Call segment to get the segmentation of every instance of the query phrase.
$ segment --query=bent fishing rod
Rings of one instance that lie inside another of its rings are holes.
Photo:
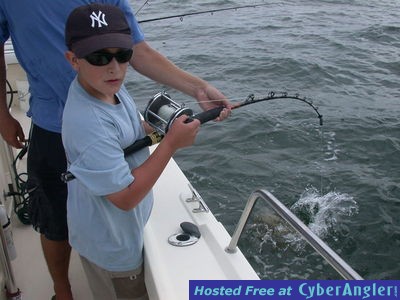
[[[224,108],[223,106],[218,107],[196,114],[194,114],[192,110],[184,105],[180,105],[169,97],[170,96],[165,92],[160,92],[153,97],[149,102],[143,114],[145,121],[156,130],[155,131],[141,139],[137,140],[132,144],[123,150],[125,156],[129,155],[152,145],[159,143],[177,118],[183,115],[190,116],[185,122],[190,122],[196,119],[202,124],[212,120],[216,119]],[[234,104],[231,109],[237,109],[245,106],[262,102],[283,99],[291,99],[303,102],[310,106],[314,110],[318,117],[320,126],[323,126],[323,116],[319,113],[318,108],[314,106],[313,102],[305,97],[302,97],[298,94],[291,95],[285,92],[269,92],[267,96],[261,98],[257,98],[251,93],[244,101]],[[66,183],[76,177],[70,172],[61,173],[61,180]]]

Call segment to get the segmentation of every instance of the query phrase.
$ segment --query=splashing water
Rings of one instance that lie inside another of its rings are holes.
[[[301,195],[298,201],[291,206],[290,210],[302,221],[309,227],[312,232],[322,239],[330,238],[338,241],[340,233],[340,227],[343,226],[344,221],[358,212],[358,204],[349,194],[336,192],[332,191],[322,196],[315,188],[311,187],[306,189]],[[259,237],[259,254],[267,243],[273,247],[281,251],[285,251],[289,248],[298,253],[302,252],[306,244],[304,239],[297,233],[279,216],[274,211],[267,207],[262,207],[255,215],[255,222],[249,227],[255,231],[255,236]]]
[[[268,206],[258,208],[256,212],[254,221],[249,227],[248,234],[246,238],[248,245],[253,245],[247,254],[258,268],[260,277],[265,279],[278,278],[289,278],[293,279],[306,278],[325,278],[329,279],[336,278],[337,273],[324,262],[300,235]],[[319,237],[324,240],[329,239],[339,240],[343,224],[352,216],[358,212],[358,205],[351,195],[334,191],[329,192],[323,195],[313,187],[306,189],[301,195],[296,203],[291,206],[290,210],[302,221]]]
[[[316,189],[312,187],[305,190],[298,201],[291,207],[291,211],[297,215],[316,235],[323,239],[329,234],[333,238],[340,220],[350,217],[358,213],[358,204],[351,195],[334,191],[329,192],[322,196]]]

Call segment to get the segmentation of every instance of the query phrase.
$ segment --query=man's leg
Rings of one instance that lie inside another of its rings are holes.
[[[56,300],[68,300],[73,299],[72,295],[71,288],[68,276],[69,264],[70,260],[71,248],[68,241],[55,241],[49,240],[41,233],[41,242],[44,255],[48,268],[54,284],[54,289],[56,296]]]
[[[56,300],[73,300],[68,275],[71,248],[68,242],[68,235],[66,205],[67,197],[67,185],[60,180],[60,174],[66,170],[67,164],[61,138],[61,134],[47,131],[39,127],[34,125],[31,134],[28,155],[28,181],[27,185],[30,192],[30,216],[32,224],[35,230],[41,234],[41,242],[44,255],[53,283],[56,296]]]

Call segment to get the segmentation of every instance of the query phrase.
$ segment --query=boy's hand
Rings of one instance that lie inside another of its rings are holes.
[[[184,122],[189,118],[187,115],[182,115],[175,120],[172,124],[165,137],[164,140],[167,139],[171,147],[177,149],[187,147],[193,145],[195,139],[200,127],[200,121],[195,119],[187,123]]]

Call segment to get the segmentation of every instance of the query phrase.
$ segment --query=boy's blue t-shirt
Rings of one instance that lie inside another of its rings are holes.
[[[38,1],[26,0],[0,1],[0,43],[4,43],[11,35],[15,53],[20,64],[26,71],[30,87],[30,108],[27,115],[32,118],[33,123],[44,129],[54,132],[61,133],[61,124],[62,114],[70,84],[76,74],[69,63],[63,55],[67,49],[65,45],[64,34],[65,23],[68,16],[73,9],[79,6],[94,2],[113,4],[119,6],[124,12],[132,31],[132,35],[135,43],[143,41],[144,36],[135,18],[128,0],[106,0],[100,1],[78,0],[42,0]]]
[[[105,103],[89,95],[76,79],[72,82],[64,112],[62,135],[63,142],[69,164],[69,170],[78,178],[68,183],[68,195],[67,208],[69,235],[70,244],[78,253],[99,266],[110,271],[127,271],[139,267],[142,262],[143,236],[144,227],[150,215],[153,202],[153,196],[151,192],[133,209],[129,211],[125,211],[118,208],[104,196],[124,189],[135,180],[131,173],[132,169],[142,164],[149,157],[149,149],[143,149],[124,158],[123,149],[130,145],[136,140],[144,137],[145,133],[136,107],[124,86],[117,94],[120,103],[115,105]]]

